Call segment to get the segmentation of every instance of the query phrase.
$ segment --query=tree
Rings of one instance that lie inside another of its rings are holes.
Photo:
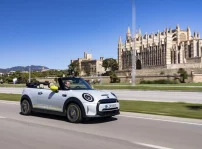
[[[118,78],[116,74],[113,72],[112,72],[110,76],[110,83],[120,83],[120,78]]]
[[[181,80],[180,79],[181,83],[185,83],[185,79],[189,78],[188,77],[188,75],[187,70],[186,72],[183,68],[179,68],[178,72],[176,73],[180,74]]]
[[[88,64],[84,66],[84,70],[87,76],[90,76],[91,70],[92,65],[89,63]]]
[[[110,58],[106,58],[108,59],[103,60],[103,64],[101,65],[105,68],[105,72],[107,69],[110,69],[110,71],[115,72],[113,71],[118,70],[118,64],[116,60],[117,59]]]
[[[79,63],[76,61],[75,61],[69,65],[69,70],[72,75],[74,73],[75,76],[79,76],[80,72]]]

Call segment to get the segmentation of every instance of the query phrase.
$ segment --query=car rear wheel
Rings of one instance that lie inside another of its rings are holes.
[[[69,122],[74,123],[78,123],[82,122],[83,118],[82,117],[82,113],[81,109],[77,104],[73,103],[72,103],[68,105],[67,108],[67,118]]]
[[[31,113],[31,106],[28,100],[24,99],[21,103],[21,113],[24,115],[30,115]]]

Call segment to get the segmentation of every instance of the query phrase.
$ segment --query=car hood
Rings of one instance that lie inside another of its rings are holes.
[[[87,93],[93,96],[96,102],[97,101],[101,99],[105,99],[116,98],[116,96],[114,96],[111,92],[107,91],[97,90],[77,90],[75,91],[76,90],[72,91],[81,95],[84,93]]]

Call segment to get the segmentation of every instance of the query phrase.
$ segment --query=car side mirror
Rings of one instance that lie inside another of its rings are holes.
[[[54,85],[52,86],[50,86],[50,88],[53,92],[57,92],[58,91],[58,87]]]

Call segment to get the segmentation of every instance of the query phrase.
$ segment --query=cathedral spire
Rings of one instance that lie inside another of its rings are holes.
[[[196,31],[194,31],[194,38],[196,38]]]
[[[199,31],[197,35],[198,39],[200,39],[200,35]]]
[[[139,27],[138,31],[139,37],[141,34],[141,29]]]
[[[168,28],[167,26],[165,30],[166,34],[168,33]]]
[[[172,27],[170,27],[169,32],[172,33]]]
[[[188,25],[187,30],[188,31],[190,31],[190,27]]]
[[[180,30],[180,28],[179,23],[178,25],[177,23],[176,30]]]
[[[128,25],[127,34],[129,36],[131,36],[130,27]]]
[[[118,44],[121,45],[122,45],[121,35],[119,38]]]

